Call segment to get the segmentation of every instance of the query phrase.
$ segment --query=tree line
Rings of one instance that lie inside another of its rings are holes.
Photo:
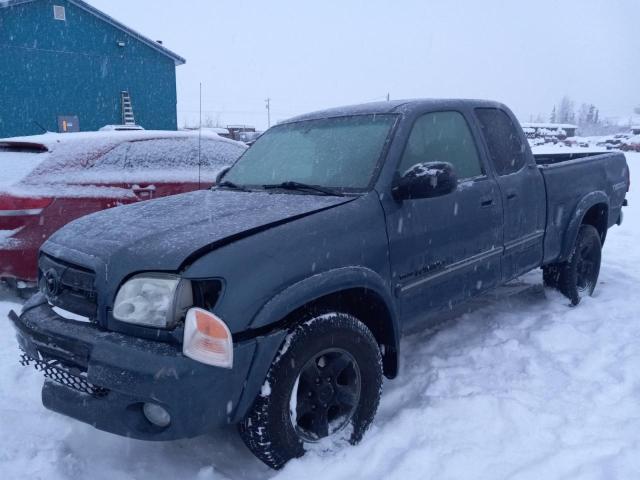
[[[573,124],[579,126],[579,134],[582,136],[603,135],[625,131],[625,127],[621,126],[617,123],[601,117],[600,112],[596,105],[589,103],[581,103],[576,109],[576,103],[567,95],[562,97],[559,103],[555,104],[547,118],[542,115],[538,115],[533,121],[541,123],[546,122],[554,123]],[[634,109],[635,114],[640,114],[640,105]]]

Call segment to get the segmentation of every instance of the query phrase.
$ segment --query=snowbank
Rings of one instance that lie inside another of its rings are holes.
[[[11,328],[0,330],[0,469],[6,478],[89,479],[137,478],[276,479],[475,479],[631,479],[640,477],[640,403],[640,323],[637,318],[637,301],[632,292],[640,282],[640,249],[636,246],[640,230],[640,208],[631,201],[622,227],[611,229],[605,248],[601,276],[596,295],[577,308],[569,308],[567,300],[554,292],[535,289],[511,298],[487,297],[482,308],[449,321],[432,331],[418,331],[403,339],[400,377],[386,382],[378,417],[360,445],[337,452],[316,448],[303,459],[294,460],[282,472],[271,472],[249,454],[231,427],[194,440],[155,444],[115,437],[45,410],[40,403],[41,374],[17,365],[18,353]],[[18,304],[0,292],[0,318]],[[640,161],[640,154],[627,154],[631,167]],[[535,271],[526,280],[540,282],[540,275]]]

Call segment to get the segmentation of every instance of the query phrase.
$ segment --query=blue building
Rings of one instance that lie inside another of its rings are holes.
[[[186,63],[183,58],[163,47],[161,43],[146,38],[81,0],[0,0],[0,138],[12,136],[42,133],[43,129],[50,131],[94,131],[106,125],[136,123],[147,129],[175,130],[177,126],[176,95],[176,66]]]

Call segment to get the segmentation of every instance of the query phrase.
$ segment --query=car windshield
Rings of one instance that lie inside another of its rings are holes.
[[[224,177],[224,181],[239,186],[258,187],[292,182],[348,191],[362,191],[369,186],[380,160],[382,152],[396,119],[396,115],[362,115],[303,121],[279,125],[269,130],[241,157]]]

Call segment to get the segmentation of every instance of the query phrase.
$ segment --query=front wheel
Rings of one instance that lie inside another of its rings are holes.
[[[373,420],[378,406],[382,383],[382,361],[379,347],[370,330],[356,318],[345,313],[333,312],[310,318],[299,325],[290,333],[269,371],[265,382],[250,412],[239,426],[240,435],[251,451],[268,466],[279,470],[288,460],[305,455],[305,445],[314,443],[324,438],[342,436],[353,445],[359,441]]]

